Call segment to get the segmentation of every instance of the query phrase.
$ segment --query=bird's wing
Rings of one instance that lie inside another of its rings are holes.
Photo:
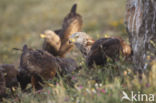
[[[76,13],[77,5],[78,4],[74,4],[71,9],[70,13],[68,14],[67,15],[64,19],[62,26],[63,32],[62,36],[63,35],[66,37],[72,34],[72,33],[79,32],[80,31],[82,27],[82,21],[83,23],[82,18],[82,16],[80,14]]]

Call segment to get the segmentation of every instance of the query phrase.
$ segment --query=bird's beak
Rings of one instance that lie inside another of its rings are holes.
[[[74,43],[76,41],[75,38],[69,38],[69,43]]]
[[[45,38],[47,36],[44,34],[40,34],[41,39],[42,38]]]
[[[87,40],[87,45],[90,46],[88,45],[93,45],[95,41],[91,39]]]
[[[12,87],[12,89],[15,93],[16,88],[15,90],[15,87]]]

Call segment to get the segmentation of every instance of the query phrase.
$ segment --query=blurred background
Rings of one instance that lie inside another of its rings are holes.
[[[49,29],[53,30],[61,28],[62,22],[64,18],[70,10],[73,4],[76,3],[78,4],[78,8],[77,12],[82,15],[83,19],[83,30],[92,36],[96,39],[100,37],[102,37],[106,35],[119,35],[126,39],[128,38],[124,27],[125,5],[126,0],[71,0],[0,0],[0,55],[0,64],[3,63],[11,63],[15,64],[19,60],[21,52],[19,51],[14,50],[11,48],[22,48],[23,45],[26,44],[30,47],[41,49],[43,40],[39,36],[44,30]]]

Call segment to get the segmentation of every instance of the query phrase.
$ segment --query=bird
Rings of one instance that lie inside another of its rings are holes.
[[[62,76],[72,74],[72,72],[77,71],[82,68],[80,67],[82,66],[78,66],[77,62],[75,60],[71,58],[64,58],[56,57],[56,59],[60,67],[59,70],[60,75]]]
[[[72,49],[73,45],[69,44],[69,36],[74,33],[77,32],[81,31],[82,26],[83,22],[82,20],[82,16],[76,12],[77,6],[77,4],[74,4],[71,9],[71,10],[65,17],[63,21],[62,28],[57,30],[51,31],[53,30],[49,31],[46,31],[45,34],[46,34],[45,36],[41,34],[40,36],[43,38],[45,38],[42,49],[45,50],[52,54],[52,55],[61,57],[65,57],[65,54],[69,52]],[[46,35],[49,34],[51,35]],[[57,40],[54,40],[55,39]]]
[[[49,53],[45,51],[41,50],[33,50],[28,48],[27,45],[24,45],[23,48],[23,50],[20,60],[19,73],[17,77],[19,82],[20,82],[21,88],[22,90],[26,90],[25,89],[28,83],[31,83],[33,88],[37,90],[42,89],[42,85],[41,87],[40,83],[43,83],[42,78],[46,80],[52,79],[56,74],[56,70],[59,68],[57,63],[55,57],[53,56]]]
[[[77,4],[74,4],[71,9],[69,14],[66,15],[68,16],[65,16],[62,26],[62,32],[64,33],[60,34],[60,36],[62,39],[65,38],[69,38],[70,35],[76,32],[81,31],[83,22],[82,17],[81,15],[76,12],[77,10]]]
[[[131,51],[131,49],[129,45],[122,39],[118,37],[111,37],[105,38],[101,38],[97,40],[96,41],[92,39],[89,35],[84,32],[78,32],[71,35],[69,41],[70,43],[74,43],[79,50],[80,50],[84,57],[85,57],[87,66],[92,67],[94,63],[97,65],[105,65],[107,61],[108,58],[112,58],[110,59],[115,60],[118,58],[119,58],[120,52],[124,55],[126,56],[130,55]]]
[[[0,67],[0,72],[4,74],[5,84],[5,85],[8,89],[9,87],[11,91],[13,94],[14,89],[18,87],[18,83],[17,78],[18,71],[13,64],[1,64]]]
[[[72,59],[67,58],[63,58],[57,57],[52,55],[46,51],[42,50],[34,50],[30,48],[29,49],[27,45],[24,45],[23,48],[20,60],[19,71],[17,78],[20,83],[21,88],[24,92],[25,88],[26,90],[27,84],[31,83],[33,88],[36,90],[39,90],[43,88],[41,84],[45,84],[44,83],[43,81],[52,80],[55,76],[56,78],[57,72],[63,75],[69,73],[70,73],[76,69],[77,67],[77,66],[76,62]]]
[[[42,48],[55,56],[57,56],[61,45],[61,40],[59,36],[54,32],[51,30],[47,30],[42,34],[39,35],[41,36],[39,37],[44,38],[44,42]]]
[[[83,22],[82,17],[81,15],[76,12],[77,8],[77,4],[74,4],[71,9],[70,13],[65,17],[62,25],[62,30],[59,34],[61,39],[61,44],[62,42],[59,53],[60,57],[64,57],[66,53],[70,51],[73,47],[73,45],[69,44],[69,36],[73,34],[74,33],[81,31]]]

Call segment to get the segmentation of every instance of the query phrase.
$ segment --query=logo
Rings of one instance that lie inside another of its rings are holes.
[[[123,97],[122,95],[121,101],[128,100],[129,101],[133,101],[131,102],[136,101],[150,101],[148,102],[154,101],[155,97],[155,95],[153,94],[142,94],[140,93],[141,92],[135,93],[132,91],[131,90],[131,94],[129,97],[128,94],[124,91],[122,91]]]

